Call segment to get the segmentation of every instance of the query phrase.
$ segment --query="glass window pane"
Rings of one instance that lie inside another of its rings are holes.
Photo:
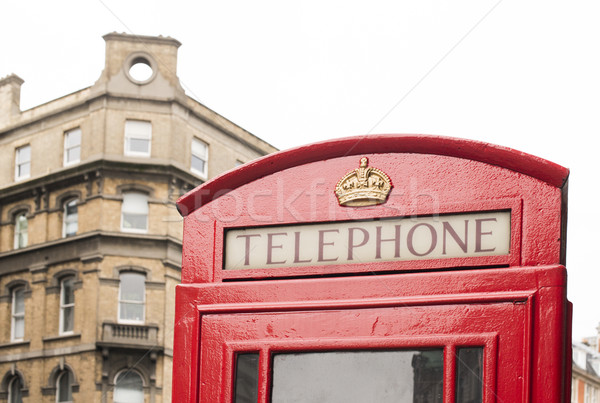
[[[72,162],[79,161],[80,159],[80,147],[76,147],[68,150],[67,151],[67,162]]]
[[[441,403],[443,399],[443,349],[434,350],[398,351],[347,351],[275,354],[273,360],[272,403],[313,402],[343,403],[348,402],[375,403],[400,402]]]
[[[204,160],[199,158],[194,155],[192,157],[192,169],[202,173],[204,172],[205,162]]]
[[[72,376],[69,371],[64,371],[59,377],[57,383],[57,402],[72,402],[72,390],[71,392]]]
[[[26,177],[30,175],[30,164],[29,162],[25,162],[18,165],[18,177]]]
[[[29,145],[17,149],[15,155],[15,175],[16,179],[22,179],[30,176],[31,147]]]
[[[236,364],[235,380],[234,403],[256,403],[258,398],[258,382],[259,360],[259,353],[246,353],[237,355]]]
[[[195,139],[194,139],[192,143],[192,154],[201,158],[205,158],[207,153],[208,148],[207,144],[199,140]]]
[[[13,338],[15,339],[19,339],[19,340],[24,338],[24,323],[25,325],[24,317],[15,317],[14,320],[13,325],[14,323]]]
[[[72,307],[67,307],[63,308],[62,315],[63,315],[62,320],[62,327],[61,332],[69,332],[73,331],[74,319],[74,307],[70,306]]]
[[[62,281],[62,305],[66,305],[74,303],[74,279],[75,278],[71,277]]]
[[[24,288],[19,288],[14,291],[13,304],[13,313],[16,314],[20,314],[24,313],[25,307],[25,302],[24,295],[25,291]]]
[[[17,150],[17,161],[20,163],[29,162],[31,157],[31,147],[29,146],[25,146],[20,148]]]
[[[132,137],[150,139],[151,137],[151,131],[152,129],[151,122],[143,121],[131,120],[127,120],[125,127],[126,137]]]
[[[147,214],[148,210],[148,204],[147,199],[148,199],[147,195],[140,193],[125,193],[123,196],[123,204],[122,209],[126,212],[142,214]]]
[[[9,387],[9,400],[8,398],[9,403],[22,403],[22,396],[21,392],[22,386],[20,380],[18,376],[15,376],[11,381]]]
[[[136,373],[132,371],[124,371],[118,375],[115,384],[114,395],[113,399],[114,403],[144,403],[143,384],[141,377]]]
[[[145,282],[145,278],[143,275],[136,273],[122,273],[120,276],[121,283],[120,294],[122,300],[133,301],[144,301]]]
[[[66,134],[66,146],[70,148],[71,147],[78,146],[80,145],[81,137],[81,131],[80,129],[76,129],[71,131]]]
[[[119,304],[119,319],[127,321],[144,322],[145,300],[145,276],[137,273],[122,273],[120,277]]]
[[[457,363],[456,378],[456,403],[481,403],[483,394],[483,347],[474,347],[472,348],[463,348],[457,349],[457,355],[456,359]]]
[[[130,138],[132,139],[129,139],[129,151],[141,153],[148,153],[149,149],[149,144],[151,143],[147,140],[143,139]]]
[[[123,229],[128,229],[147,230],[147,216],[138,214],[124,213],[123,216]]]
[[[129,303],[121,302],[120,307],[120,319],[127,321],[144,322],[144,305],[142,304]]]

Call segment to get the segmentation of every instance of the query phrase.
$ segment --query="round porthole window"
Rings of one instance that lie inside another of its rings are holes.
[[[124,67],[126,74],[131,81],[137,84],[145,84],[151,81],[156,76],[156,66],[153,59],[146,55],[142,54],[132,54],[127,60]]]

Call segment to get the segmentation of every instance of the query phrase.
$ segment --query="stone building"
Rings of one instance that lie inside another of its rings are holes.
[[[182,221],[173,204],[180,195],[213,176],[276,149],[184,94],[176,73],[179,42],[169,37],[144,37],[113,33],[106,35],[106,63],[98,81],[90,87],[25,111],[20,111],[20,87],[24,81],[14,74],[0,80],[0,306],[0,402],[167,402],[171,400],[172,343],[174,308],[174,289],[180,278]]]
[[[572,348],[573,356],[571,394],[571,403],[600,403],[600,355],[598,341],[598,336],[594,336],[585,339],[580,342],[572,342]]]

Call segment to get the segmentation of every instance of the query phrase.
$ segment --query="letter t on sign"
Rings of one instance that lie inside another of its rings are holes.
[[[244,255],[245,257],[244,261],[244,265],[249,265],[250,251],[250,241],[251,237],[259,237],[262,235],[258,234],[250,234],[248,235],[239,235],[235,238],[246,238],[245,243],[245,251]]]

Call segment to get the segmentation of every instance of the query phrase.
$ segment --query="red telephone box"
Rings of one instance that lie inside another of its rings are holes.
[[[184,219],[182,283],[176,292],[173,398],[175,402],[458,402],[566,402],[570,386],[570,305],[566,297],[565,249],[567,169],[542,159],[509,149],[472,141],[430,136],[389,135],[338,139],[280,152],[237,168],[193,190],[177,202]]]

